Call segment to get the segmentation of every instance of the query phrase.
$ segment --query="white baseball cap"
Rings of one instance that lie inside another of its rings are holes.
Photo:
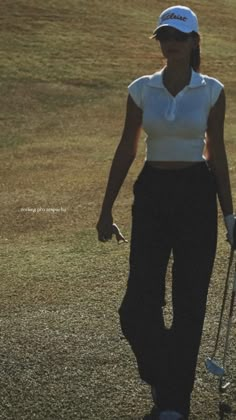
[[[169,7],[162,12],[158,20],[156,28],[153,33],[153,38],[155,37],[159,29],[165,27],[171,27],[176,29],[185,33],[197,32],[199,31],[198,20],[196,15],[189,7],[183,6],[178,5],[178,6]]]

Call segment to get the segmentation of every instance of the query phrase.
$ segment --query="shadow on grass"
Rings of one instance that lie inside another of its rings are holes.
[[[228,418],[229,415],[233,414],[232,407],[228,404],[224,402],[220,402],[219,405],[219,420],[223,420]]]

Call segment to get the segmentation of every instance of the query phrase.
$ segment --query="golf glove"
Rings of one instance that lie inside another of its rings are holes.
[[[118,244],[125,243],[129,242],[125,239],[125,238],[116,224],[113,224],[112,227],[112,232],[116,237],[116,241],[117,239]]]
[[[231,246],[235,248],[234,249],[236,248],[236,224],[235,226],[236,216],[233,214],[231,214],[224,217],[224,220],[227,231],[227,239]]]

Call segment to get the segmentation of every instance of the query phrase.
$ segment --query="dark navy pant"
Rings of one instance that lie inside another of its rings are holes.
[[[216,251],[217,230],[216,180],[205,162],[195,164],[187,168],[175,170],[156,169],[146,163],[134,185],[134,201],[132,209],[132,230],[130,260],[130,272],[126,292],[119,311],[122,330],[136,356],[140,377],[149,384],[155,385],[160,408],[180,411],[188,417],[191,393],[193,389],[194,379],[206,307],[208,289]],[[172,279],[173,323],[170,329],[165,328],[162,309],[165,297],[165,276],[171,251],[173,255]]]

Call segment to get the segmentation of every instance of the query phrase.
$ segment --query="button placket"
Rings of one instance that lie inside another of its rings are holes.
[[[165,116],[168,121],[173,121],[175,119],[176,113],[176,98],[171,98],[170,96],[169,101],[168,107],[166,111]]]
[[[186,87],[174,97],[168,92],[169,96],[169,102],[168,107],[166,111],[165,116],[168,121],[174,121],[176,116],[177,106],[177,100],[183,97],[186,89],[188,87]]]

